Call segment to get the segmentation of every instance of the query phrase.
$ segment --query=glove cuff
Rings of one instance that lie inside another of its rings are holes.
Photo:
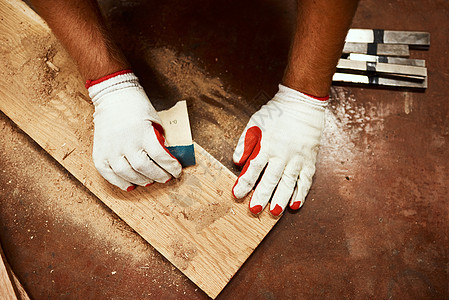
[[[312,105],[322,107],[326,107],[328,104],[329,100],[329,96],[325,97],[315,97],[298,91],[288,87],[281,84],[279,84],[279,90],[275,97],[278,97],[286,99],[305,102]]]
[[[88,89],[92,86],[100,83],[107,80],[108,79],[115,77],[119,75],[123,75],[125,74],[132,73],[132,70],[128,69],[123,70],[119,71],[118,71],[95,80],[86,80],[85,87],[87,89]]]
[[[95,104],[96,100],[100,98],[104,95],[113,92],[127,88],[133,87],[138,88],[142,88],[138,80],[137,76],[130,70],[124,70],[106,76],[94,81],[87,81],[86,84],[91,100]]]

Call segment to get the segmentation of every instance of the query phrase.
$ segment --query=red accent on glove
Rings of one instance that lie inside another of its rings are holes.
[[[161,125],[157,123],[153,123],[153,125],[154,131],[158,140],[161,145],[170,156],[175,159],[179,162],[169,151],[165,146],[165,139],[163,135],[164,134],[164,130],[162,126]],[[171,178],[167,181],[167,182],[171,180]]]
[[[251,208],[252,207],[249,207],[250,211],[254,214],[256,215],[259,214],[262,210],[262,206],[260,205],[255,205],[255,206]]]
[[[234,188],[237,184],[239,179],[247,170],[250,164],[251,160],[255,158],[259,154],[260,148],[260,143],[262,135],[262,132],[260,128],[255,125],[247,130],[245,135],[244,148],[244,152],[240,160],[236,165],[241,166],[246,162],[243,168],[232,189],[232,193],[235,199]],[[261,207],[259,211],[261,211]]]
[[[260,150],[260,141],[262,136],[262,132],[260,128],[256,126],[252,126],[254,127],[249,128],[246,133],[245,135],[244,148],[244,152],[240,160],[236,165],[241,166],[247,161],[245,165],[244,170],[242,170],[242,174],[245,172],[249,165],[249,162],[257,156]]]
[[[299,209],[300,205],[301,205],[301,201],[296,201],[298,202],[295,202],[291,205],[290,206],[291,209],[295,210]]]
[[[281,207],[281,205],[280,207],[277,203],[274,209],[270,211],[273,216],[279,216],[282,212],[283,211]]]
[[[314,99],[321,101],[325,101],[329,100],[329,95],[328,95],[324,97],[317,97],[306,93],[302,93]]]
[[[116,76],[125,74],[132,73],[132,70],[128,69],[124,70],[122,70],[105,76],[95,80],[86,80],[85,86],[86,88],[87,89],[94,85],[102,82]]]

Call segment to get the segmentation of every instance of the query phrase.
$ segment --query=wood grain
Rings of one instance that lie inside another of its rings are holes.
[[[0,245],[0,298],[6,300],[16,300],[17,298],[12,281],[11,280],[9,273],[6,266],[6,261],[4,257],[3,252]]]
[[[13,282],[13,286],[14,286],[17,298],[17,299],[22,300],[30,300],[30,298],[27,293],[23,286],[14,272],[10,266],[8,262],[9,261],[4,260],[5,265],[7,270],[10,275],[11,278],[11,282]]]
[[[30,300],[30,298],[19,280],[12,270],[10,269],[8,265],[7,266],[8,270],[9,270],[13,277],[13,281],[15,285],[17,292],[17,298],[20,300]]]
[[[268,214],[262,214],[259,219],[249,214],[247,199],[241,203],[234,202],[231,189],[236,177],[196,143],[197,166],[185,168],[182,178],[164,185],[154,184],[150,189],[139,188],[130,193],[123,192],[107,183],[96,171],[91,160],[91,146],[93,133],[92,116],[93,110],[76,67],[42,20],[22,2],[17,0],[0,0],[0,109],[43,148],[147,241],[211,297],[216,297],[277,221]]]

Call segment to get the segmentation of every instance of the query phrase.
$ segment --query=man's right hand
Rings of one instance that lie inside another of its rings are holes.
[[[164,144],[163,130],[160,119],[135,75],[130,71],[126,70],[112,74],[94,81],[88,81],[86,85],[95,108],[94,117],[94,132],[93,159],[95,166],[102,176],[112,184],[117,186],[123,190],[131,191],[136,185],[147,186],[155,181],[162,183],[168,182],[172,177],[179,177],[182,171],[180,163],[169,153]]]

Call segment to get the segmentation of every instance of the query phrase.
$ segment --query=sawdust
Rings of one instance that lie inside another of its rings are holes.
[[[330,111],[334,114],[341,125],[345,127],[345,129],[350,135],[352,139],[356,139],[360,133],[373,134],[384,129],[384,117],[381,113],[381,110],[375,107],[356,100],[354,96],[349,89],[338,87],[332,87],[332,100],[330,104]]]
[[[203,229],[208,227],[219,219],[231,212],[232,204],[228,202],[216,201],[196,208],[192,210],[186,209],[181,212],[184,218],[191,221],[195,222],[195,228],[197,233],[200,233]]]
[[[36,36],[30,34],[20,40],[20,43],[17,48],[20,49],[26,49],[26,53],[33,53],[34,57],[21,62],[16,59],[12,59],[16,54],[10,48],[6,47],[1,49],[1,55],[7,58],[12,58],[3,61],[4,65],[2,72],[11,76],[19,73],[25,83],[31,83],[30,90],[34,91],[31,100],[45,106],[54,90],[58,87],[58,83],[55,79],[59,71],[57,67],[52,62],[55,55],[59,50],[60,46],[52,35],[43,36]]]
[[[338,170],[345,176],[351,177],[355,174],[347,174],[348,169],[356,170],[360,164],[366,164],[366,158],[373,157],[380,148],[385,147],[389,142],[387,137],[383,139],[378,138],[382,135],[387,122],[392,116],[396,116],[404,112],[403,110],[392,102],[387,100],[369,101],[371,99],[357,99],[349,88],[342,87],[331,87],[331,100],[326,111],[326,123],[323,134],[321,150],[319,155],[327,158],[327,163],[323,166]],[[365,157],[365,162],[359,162],[360,157]],[[377,150],[372,148],[375,143]]]
[[[189,267],[192,260],[197,254],[197,250],[195,246],[191,243],[180,236],[173,235],[171,238],[172,242],[170,245],[170,248],[173,252],[173,263],[182,271],[186,270]]]
[[[144,250],[148,250],[149,246],[141,243],[132,229],[123,222],[91,194],[78,182],[53,160],[41,149],[35,144],[30,148],[28,138],[23,133],[17,134],[16,129],[10,126],[2,116],[2,144],[1,151],[2,156],[1,165],[3,172],[2,176],[10,179],[12,183],[22,179],[27,180],[26,185],[31,187],[23,190],[20,183],[13,191],[13,196],[28,196],[27,202],[49,220],[53,220],[54,224],[60,224],[69,222],[72,226],[86,230],[89,235],[96,240],[102,241],[116,251],[121,250],[129,255],[131,259],[143,259],[138,254],[142,255]],[[19,151],[22,153],[13,158],[7,153],[14,153]],[[40,161],[32,157],[34,151],[41,157]],[[75,189],[74,182],[81,190]],[[29,156],[22,155],[27,152]],[[121,241],[129,240],[125,243]]]
[[[367,99],[356,99],[348,88],[340,87],[331,87],[331,101],[329,107],[329,113],[326,117],[335,121],[330,122],[339,127],[342,132],[343,130],[353,144],[357,146],[362,150],[369,150],[369,145],[372,138],[379,135],[385,128],[385,122],[387,118],[395,114],[402,113],[395,105],[386,101],[379,101],[375,102],[369,101],[363,101]]]
[[[195,205],[199,205],[201,204],[197,201],[201,198],[197,197],[202,194],[201,184],[201,180],[194,175],[190,174],[183,174],[178,180],[169,182],[168,184],[170,188],[169,193],[172,204],[176,207],[182,209],[191,207]]]
[[[15,247],[25,246],[24,241],[45,245],[44,253],[57,252],[59,259],[77,249],[88,248],[84,253],[104,258],[95,258],[98,263],[116,261],[116,267],[124,266],[142,281],[141,291],[148,290],[144,280],[159,284],[161,288],[173,288],[181,292],[189,290],[188,279],[150,245],[145,241],[76,180],[45,152],[6,118],[0,113],[0,199],[0,217],[3,228],[8,228],[8,234],[15,242]],[[54,265],[54,274],[64,274],[68,276],[68,271],[59,269]],[[37,246],[30,246],[26,253],[32,254]],[[79,280],[81,276],[73,274],[73,280]],[[88,257],[84,260],[88,263],[92,258]],[[97,272],[91,267],[88,272]],[[115,276],[123,276],[122,271]],[[194,256],[187,251],[189,257]],[[45,263],[45,258],[39,260]],[[59,245],[55,250],[55,244]],[[29,268],[33,266],[25,264]]]
[[[194,224],[196,232],[199,233],[224,216],[230,213],[232,206],[233,199],[222,197],[224,191],[216,188],[215,193],[211,194],[212,192],[207,189],[202,189],[203,181],[197,176],[204,176],[201,165],[183,174],[178,180],[174,180],[168,183],[169,187],[169,195],[171,204],[167,207],[163,207],[155,206],[161,213],[183,218],[190,221]],[[215,167],[210,163],[206,163],[209,165],[205,170],[209,171],[208,175],[210,179],[215,177]],[[211,203],[210,199],[216,199]]]
[[[209,153],[229,168],[233,166],[230,155],[232,154],[238,138],[237,132],[242,132],[250,116],[254,112],[239,95],[231,92],[227,89],[219,78],[209,76],[202,68],[198,66],[194,59],[162,46],[161,48],[151,48],[145,51],[144,57],[146,62],[157,75],[162,86],[171,93],[167,96],[177,101],[183,99],[187,100],[193,139],[203,146]]]
[[[386,114],[382,113],[382,109],[373,106],[369,103],[365,103],[355,98],[350,89],[343,87],[331,87],[330,102],[325,114],[326,121],[321,141],[321,145],[318,160],[322,159],[327,162],[320,165],[321,169],[328,169],[334,173],[341,174],[341,178],[346,181],[340,185],[344,187],[349,184],[354,176],[358,176],[353,172],[361,166],[360,158],[373,153],[370,142],[376,135],[384,129],[384,118]]]
[[[84,88],[79,74],[70,57],[57,40],[51,35],[36,35],[31,33],[17,41],[17,49],[11,49],[11,47],[1,47],[0,52],[6,59],[2,60],[3,67],[0,71],[0,75],[10,79],[11,85],[16,86],[18,91],[25,97],[38,104],[42,109],[41,113],[48,113],[55,114],[64,119],[74,128],[86,128],[86,126],[80,126],[80,121],[84,124],[89,124],[88,128],[82,131],[78,130],[76,132],[78,140],[82,142],[87,139],[91,138],[91,132],[93,128],[92,118],[92,114],[80,115],[80,111],[85,111],[85,107],[81,108],[80,106],[91,106],[87,93]],[[15,51],[23,51],[25,56],[30,58],[23,61],[17,60]],[[20,85],[31,84],[28,88],[24,89]],[[79,80],[73,80],[74,76],[78,76]],[[74,150],[68,148],[67,153]],[[52,100],[54,105],[48,105]],[[60,105],[60,103],[66,103],[66,105]],[[79,84],[72,84],[77,81]]]
[[[387,105],[381,103],[374,105],[370,102],[358,101],[348,88],[342,87],[331,87],[331,100],[326,111],[326,122],[321,142],[320,155],[327,158],[331,162],[335,162],[333,167],[341,167],[345,170],[348,169],[349,165],[355,162],[355,158],[359,156],[363,153],[372,154],[371,140],[375,138],[383,131],[385,124],[385,118],[391,114],[391,108]]]

